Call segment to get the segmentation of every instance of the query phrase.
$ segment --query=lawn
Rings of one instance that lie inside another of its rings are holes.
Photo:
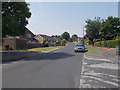
[[[89,47],[87,48],[88,52],[93,53],[95,53],[99,51],[93,48]]]
[[[79,43],[75,41],[71,43],[76,44]]]
[[[50,50],[57,48],[61,48],[65,46],[55,46],[53,47],[44,47],[36,48],[28,49],[28,51],[38,52]]]

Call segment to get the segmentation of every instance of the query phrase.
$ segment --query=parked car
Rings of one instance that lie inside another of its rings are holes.
[[[84,44],[79,44],[75,45],[74,51],[76,52],[80,52],[85,51],[86,48]]]

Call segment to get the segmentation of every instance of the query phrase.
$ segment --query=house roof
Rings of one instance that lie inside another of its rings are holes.
[[[53,38],[51,37],[46,35],[40,34],[35,36],[41,36],[45,38]]]
[[[78,39],[83,39],[83,37],[78,37]]]
[[[32,33],[34,32],[31,32],[27,27],[26,30],[27,31],[33,35],[36,36]]]

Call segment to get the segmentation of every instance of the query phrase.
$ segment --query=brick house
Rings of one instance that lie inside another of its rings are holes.
[[[45,35],[39,34],[40,35],[36,35],[35,38],[35,39],[39,41],[39,43],[48,43],[50,45],[55,45],[56,40],[55,39],[55,38]]]
[[[81,42],[82,39],[83,41],[83,37],[78,37],[77,40],[79,42]]]
[[[34,37],[36,36],[27,28],[26,27],[25,34],[20,37],[25,38],[27,39],[27,43],[38,43],[38,42]]]
[[[57,46],[60,45],[61,45],[62,41],[61,37],[60,36],[56,36],[52,35],[54,36],[50,36],[54,38]]]
[[[37,43],[38,42],[34,37],[36,36],[27,28],[25,28],[25,32],[24,35],[18,36],[12,36],[6,35],[5,39],[6,38],[18,38],[16,39],[21,38],[27,39],[26,40],[26,42],[29,43]]]
[[[3,50],[7,47],[5,46],[10,46],[8,48],[11,48],[15,50],[18,49],[25,49],[38,47],[43,46],[39,43],[37,42],[39,41],[34,38],[35,36],[30,30],[26,28],[25,33],[24,35],[18,36],[13,36],[15,37],[9,36],[8,35],[4,38],[3,39],[2,45],[3,47],[2,46]],[[7,50],[9,49],[5,49]]]

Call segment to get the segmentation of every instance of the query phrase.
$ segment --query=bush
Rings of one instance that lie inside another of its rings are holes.
[[[108,41],[107,41],[109,49],[110,48],[115,48],[117,44],[118,46],[120,43],[120,41],[116,40],[110,40]]]
[[[48,43],[44,43],[43,46],[45,47],[49,47]]]
[[[107,41],[103,41],[95,42],[95,46],[103,47],[114,48],[116,47],[116,45],[120,44],[120,41],[116,40],[109,40]]]
[[[89,40],[84,40],[84,42],[87,46],[89,44]]]

